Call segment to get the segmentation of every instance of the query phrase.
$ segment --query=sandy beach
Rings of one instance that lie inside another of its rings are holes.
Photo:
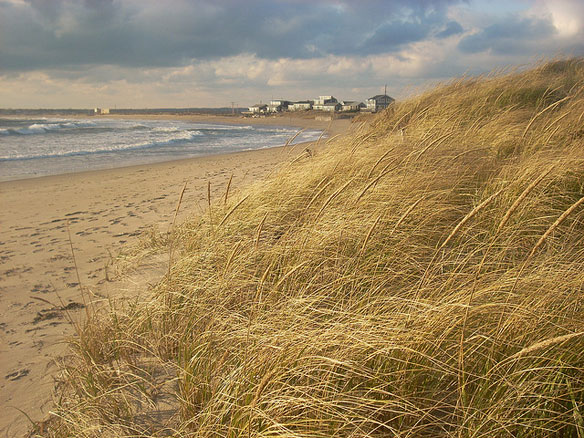
[[[172,220],[182,186],[187,183],[177,220],[203,212],[207,204],[207,189],[210,182],[212,200],[222,196],[232,174],[232,190],[238,190],[253,181],[263,178],[309,146],[282,147],[161,163],[13,181],[0,183],[0,310],[0,437],[22,436],[31,427],[29,420],[40,421],[47,417],[50,410],[58,359],[67,351],[66,339],[75,332],[69,320],[82,321],[87,300],[101,300],[113,294],[131,296],[135,289],[111,282],[110,264],[119,252],[136,244],[141,234],[155,227],[162,231],[167,230]],[[266,119],[239,119],[198,116],[184,116],[190,120],[232,123],[236,122],[326,128],[332,136],[349,129],[350,120],[321,121],[296,119],[291,122],[284,118]],[[82,296],[80,283],[89,295]],[[151,271],[152,282],[156,280],[156,271]]]

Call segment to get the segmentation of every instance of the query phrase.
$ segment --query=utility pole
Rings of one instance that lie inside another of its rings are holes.
[[[387,95],[387,84],[385,84],[384,93],[384,95]]]

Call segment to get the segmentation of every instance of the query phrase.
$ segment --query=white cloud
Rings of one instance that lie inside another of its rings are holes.
[[[567,38],[576,36],[583,31],[584,25],[584,2],[581,0],[538,0],[529,13],[543,18],[550,17],[552,23],[561,37]]]

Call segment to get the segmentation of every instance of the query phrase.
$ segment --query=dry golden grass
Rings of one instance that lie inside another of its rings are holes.
[[[147,300],[119,304],[93,314],[73,344],[74,355],[63,369],[58,405],[46,436],[106,437],[139,436],[214,437],[445,436],[468,437],[584,437],[584,377],[584,206],[584,60],[570,59],[547,63],[525,72],[456,81],[396,105],[348,136],[331,139],[325,152],[303,157],[252,189],[212,205],[213,214],[194,219],[173,229],[173,267]]]

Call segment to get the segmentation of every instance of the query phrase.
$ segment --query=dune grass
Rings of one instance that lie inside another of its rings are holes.
[[[393,106],[350,134],[330,140],[324,152],[307,155],[286,166],[268,180],[211,207],[211,212],[173,229],[173,266],[146,298],[96,311],[73,342],[73,356],[63,369],[58,404],[45,436],[107,437],[136,436],[217,437],[353,437],[376,436],[417,437],[584,437],[584,91],[584,60],[568,59],[546,63],[524,72],[458,80]]]

